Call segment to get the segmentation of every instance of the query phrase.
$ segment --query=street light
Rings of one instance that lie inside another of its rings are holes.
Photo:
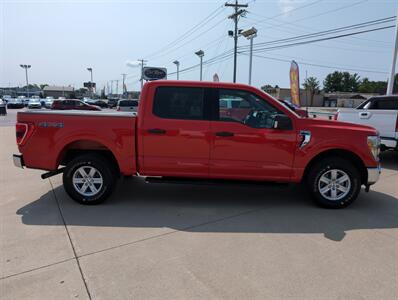
[[[87,69],[90,73],[91,77],[90,75],[90,86],[91,98],[93,98],[93,85],[92,87],[93,79],[93,70],[91,67],[87,68]]]
[[[20,64],[20,67],[24,69],[25,69],[26,80],[26,84],[27,96],[29,99],[29,85],[28,76],[28,72],[27,70],[32,67],[30,66],[32,65]]]
[[[177,80],[179,80],[179,70],[180,62],[177,60],[176,59],[173,63],[176,65],[177,69]]]
[[[202,50],[200,50],[194,53],[200,58],[200,81],[202,81],[202,69],[203,61],[204,51]]]
[[[241,33],[243,36],[250,40],[250,51],[249,70],[249,85],[251,85],[252,71],[252,66],[253,48],[253,40],[257,35],[257,29],[253,27],[249,29],[242,32]]]

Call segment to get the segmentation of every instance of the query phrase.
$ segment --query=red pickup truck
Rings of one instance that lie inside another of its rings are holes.
[[[175,81],[153,81],[144,86],[139,103],[138,114],[127,112],[35,111],[18,112],[15,137],[21,154],[13,157],[15,166],[47,170],[42,179],[62,172],[64,188],[71,198],[83,204],[98,204],[110,195],[119,176],[144,176],[148,182],[170,181],[209,182],[242,181],[260,183],[267,181],[305,183],[318,204],[333,208],[346,207],[356,199],[363,184],[367,190],[378,180],[380,174],[379,155],[380,140],[377,131],[370,127],[335,121],[302,118],[286,106],[262,91],[247,85],[226,83]]]

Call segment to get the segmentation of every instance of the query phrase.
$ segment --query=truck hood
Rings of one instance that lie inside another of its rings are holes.
[[[346,122],[337,121],[333,120],[324,120],[318,119],[304,118],[300,120],[300,126],[303,130],[308,129],[315,128],[331,130],[338,130],[338,131],[342,130],[357,131],[358,133],[362,133],[368,135],[377,135],[378,133],[376,129],[370,126],[363,125]]]

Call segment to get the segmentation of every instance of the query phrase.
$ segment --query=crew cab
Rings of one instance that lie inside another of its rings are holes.
[[[260,184],[267,182],[304,183],[317,203],[326,207],[339,208],[346,207],[356,199],[363,185],[368,189],[378,180],[380,172],[379,157],[379,137],[376,130],[367,126],[333,121],[302,118],[286,106],[262,91],[248,85],[214,82],[166,81],[151,81],[145,84],[139,102],[139,114],[131,112],[57,111],[20,111],[17,116],[16,137],[20,154],[13,155],[15,166],[47,170],[42,179],[63,172],[63,185],[70,197],[82,204],[96,204],[105,200],[111,193],[119,176],[144,176],[148,182],[215,182],[220,183],[242,181]],[[225,105],[225,99],[233,99],[234,105]]]
[[[378,130],[381,138],[381,150],[393,149],[398,150],[398,95],[393,95],[391,96],[381,96],[373,97],[364,102],[355,109],[339,110],[336,115],[336,119],[341,121],[350,122],[371,126]]]

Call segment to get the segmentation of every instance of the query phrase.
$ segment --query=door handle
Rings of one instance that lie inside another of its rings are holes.
[[[234,136],[234,133],[230,132],[223,131],[221,132],[216,132],[215,135],[218,136],[223,137],[227,137]]]
[[[166,133],[166,130],[157,128],[153,128],[155,129],[150,129],[149,128],[148,133],[155,134],[161,134],[159,135],[164,134]]]

